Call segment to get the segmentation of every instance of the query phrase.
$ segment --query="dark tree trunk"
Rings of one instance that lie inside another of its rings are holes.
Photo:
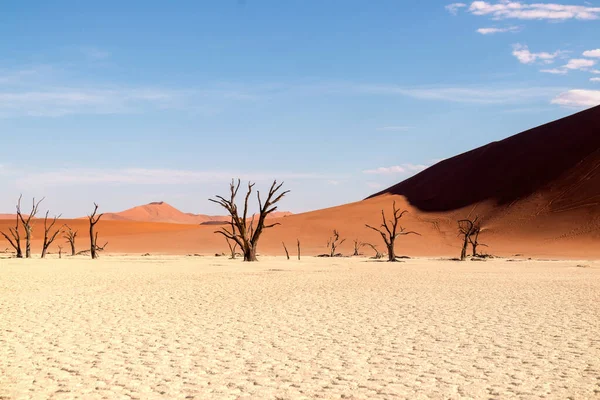
[[[89,221],[90,225],[89,224],[90,244],[90,255],[92,259],[98,258],[98,250],[102,250],[106,245],[100,249],[97,245],[98,232],[94,233],[94,228],[101,218],[103,214],[96,215],[99,206],[94,202],[94,209],[93,213],[88,216]]]
[[[461,258],[460,256],[461,261],[464,261],[466,258],[467,249],[468,245],[468,236],[465,236],[464,243],[463,241],[463,246],[461,252]]]
[[[31,229],[30,227],[26,227],[25,231],[26,235],[26,239],[25,258],[31,258]]]
[[[42,251],[41,256],[42,260],[46,256],[49,246],[53,243],[56,238],[61,232],[61,228],[57,229],[51,235],[50,233],[57,221],[61,216],[61,215],[55,217],[48,226],[48,219],[49,211],[47,211],[44,220],[44,237]]]
[[[21,211],[21,197],[19,197],[17,208],[17,216],[21,221],[24,228],[25,233],[26,237],[26,242],[25,257],[30,259],[31,255],[31,236],[32,230],[31,221],[37,214],[40,203],[45,199],[43,197],[37,204],[34,197],[32,204],[32,209],[29,215],[25,218]]]
[[[286,255],[287,259],[289,260],[290,258],[288,250],[284,242],[282,242]]]
[[[76,251],[75,244],[74,240],[71,242],[69,242],[71,249],[71,255],[74,256],[76,255]]]
[[[95,238],[94,235],[94,225],[92,224],[90,224],[90,254],[92,259],[96,259],[97,258],[97,254],[96,251],[97,251]]]
[[[394,245],[394,244],[393,240],[391,243],[387,245],[388,253],[388,261],[391,262],[395,262],[396,260]]]
[[[256,256],[256,251],[254,247],[250,246],[245,246],[244,249],[244,261],[249,262],[251,262],[258,261],[258,260]]]
[[[478,245],[479,245],[478,241],[478,237],[480,232],[480,227],[476,227],[474,233],[474,239],[472,239],[470,240],[472,245],[472,256],[475,257],[478,255],[477,250]]]

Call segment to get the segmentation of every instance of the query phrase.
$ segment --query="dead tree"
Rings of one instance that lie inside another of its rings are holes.
[[[463,242],[461,252],[460,260],[463,261],[467,258],[467,250],[469,243],[473,243],[472,241],[472,237],[479,229],[478,226],[478,217],[476,216],[474,220],[468,219],[463,219],[458,221],[459,238],[460,236]],[[476,251],[477,245],[474,245],[474,254]],[[477,237],[479,233],[477,232]]]
[[[298,254],[297,252],[298,260],[302,259],[301,258],[301,255],[300,242],[298,238],[297,240],[297,250]]]
[[[227,210],[232,219],[231,229],[223,228],[215,232],[221,234],[227,238],[236,242],[240,247],[244,256],[244,261],[250,262],[257,261],[257,247],[259,239],[264,229],[272,228],[280,223],[265,224],[265,220],[269,214],[277,210],[276,205],[290,190],[278,193],[284,183],[278,184],[274,181],[263,204],[258,190],[257,197],[259,205],[259,217],[256,226],[254,224],[256,215],[252,215],[250,223],[248,217],[248,204],[254,183],[248,183],[248,189],[245,198],[242,215],[239,214],[238,208],[235,201],[241,182],[238,178],[237,186],[233,179],[230,185],[230,195],[229,199],[217,195],[215,199],[208,200],[220,205]]]
[[[9,228],[10,237],[4,232],[0,232],[15,250],[16,254],[16,258],[23,258],[21,246],[21,239],[19,229],[19,223],[20,219],[18,215],[16,215],[16,224],[15,228]]]
[[[288,261],[290,258],[289,253],[287,248],[284,242],[282,242],[286,255]]]
[[[64,233],[63,238],[67,240],[70,246],[71,250],[71,255],[74,256],[76,255],[76,248],[75,244],[76,238],[78,234],[78,231],[74,231],[67,225],[65,225],[66,229],[67,229]]]
[[[372,243],[366,243],[363,245],[371,247],[375,252],[376,253],[374,257],[374,258],[379,260],[379,259],[383,258],[384,254],[383,254],[377,249],[376,245],[370,244]]]
[[[96,215],[99,206],[94,202],[94,210],[92,214],[88,216],[89,221],[90,225],[89,229],[90,239],[90,254],[92,259],[98,258],[97,251],[103,250],[107,243],[102,247],[97,246],[97,242],[98,232],[94,233],[95,226],[101,218],[103,214]]]
[[[61,232],[60,228],[55,231],[51,234],[50,232],[54,226],[61,215],[55,217],[49,225],[48,220],[49,211],[47,211],[44,220],[44,235],[43,246],[41,256],[41,258],[45,258],[47,251],[49,247]]]
[[[359,252],[360,248],[364,247],[365,245],[366,244],[362,242],[357,239],[356,238],[353,242],[354,246],[354,251],[353,256],[359,256],[360,254]]]
[[[36,216],[40,203],[45,199],[42,198],[37,204],[34,197],[32,204],[32,209],[28,216],[24,217],[21,211],[21,200],[22,196],[20,195],[17,207],[17,214],[23,226],[25,233],[26,246],[25,251],[25,258],[31,258],[31,245],[32,223],[32,219]]]
[[[230,251],[230,259],[232,259],[232,260],[236,258],[236,251],[238,244],[234,241],[232,241],[228,238],[226,238],[226,241]]]
[[[327,243],[327,247],[330,252],[329,257],[334,257],[339,254],[337,253],[336,252],[338,247],[345,242],[346,239],[341,239],[340,241],[340,236],[338,231],[334,229],[333,232],[333,236],[329,238]]]
[[[389,220],[386,220],[384,210],[381,211],[382,217],[382,225],[378,229],[367,224],[366,227],[379,233],[382,237],[388,251],[388,262],[397,262],[395,252],[395,241],[397,237],[412,234],[421,235],[414,231],[406,231],[403,227],[399,226],[399,222],[403,215],[407,213],[407,210],[402,211],[396,208],[396,204],[394,200],[393,207],[393,219]]]
[[[230,259],[232,259],[232,260],[236,258],[236,251],[238,244],[234,240],[230,240],[227,236],[225,239],[229,248],[230,252]],[[235,226],[232,218],[230,222],[231,232],[235,232]]]
[[[59,250],[58,255],[59,253],[59,259],[63,258],[62,257],[62,254],[63,246],[59,245],[57,246]]]

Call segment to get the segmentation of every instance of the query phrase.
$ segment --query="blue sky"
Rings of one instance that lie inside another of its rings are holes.
[[[600,1],[562,1],[558,3],[483,1],[456,3],[440,1],[257,1],[115,1],[87,2],[58,0],[53,2],[29,1],[0,3],[0,132],[2,151],[0,162],[0,211],[11,212],[20,192],[27,198],[46,196],[45,206],[68,217],[84,215],[95,200],[104,211],[115,211],[162,199],[187,212],[223,213],[206,199],[226,190],[231,177],[254,180],[260,188],[276,177],[292,191],[280,208],[298,212],[355,201],[399,181],[440,160],[600,103]]]

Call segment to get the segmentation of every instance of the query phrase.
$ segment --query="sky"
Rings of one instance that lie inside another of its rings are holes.
[[[97,201],[101,211],[118,211],[154,201],[165,201],[188,213],[223,214],[208,198],[227,193],[231,178],[255,181],[264,191],[275,178],[291,191],[279,209],[300,212],[357,201],[407,178],[438,161],[568,115],[600,103],[600,1],[562,1],[558,3],[509,1],[480,1],[457,3],[434,0],[375,1],[241,0],[189,1],[34,1],[0,2],[0,212],[12,212],[20,192],[26,199],[46,197],[42,208],[70,218],[86,215]]]

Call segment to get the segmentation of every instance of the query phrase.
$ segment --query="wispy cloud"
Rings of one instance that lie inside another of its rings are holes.
[[[174,108],[186,93],[158,88],[117,88],[113,89],[91,88],[70,88],[66,87],[41,90],[21,91],[0,91],[0,116],[22,116],[55,117],[77,114],[112,114],[135,113],[140,112],[148,107],[156,109]]]
[[[84,47],[80,49],[81,51],[88,59],[93,60],[104,60],[110,57],[111,53],[107,51],[103,50],[93,47]]]
[[[453,3],[448,5],[447,6],[446,4],[445,9],[453,15],[457,15],[458,11],[462,8],[468,7],[467,6],[467,4],[463,3]]]
[[[600,49],[597,49],[593,50],[585,51],[583,54],[584,57],[595,58],[600,58]]]
[[[446,101],[460,103],[487,104],[511,104],[547,99],[552,97],[564,89],[555,87],[522,87],[518,86],[512,87],[480,86],[475,85],[469,86],[441,86],[412,88],[390,85],[362,85],[353,87],[353,90],[371,94],[400,95],[425,100]]]
[[[414,127],[406,126],[384,126],[377,129],[379,131],[399,132],[407,131],[413,128]]]
[[[540,72],[559,75],[564,75],[568,73],[569,72],[565,69],[559,68],[554,68],[552,69],[544,69],[540,70]]]
[[[424,100],[479,104],[517,104],[549,99],[566,89],[549,87],[529,87],[517,83],[512,86],[501,85],[415,86],[342,82],[241,84],[233,82],[186,88],[151,86],[128,86],[114,83],[78,82],[70,78],[69,71],[59,71],[44,67],[43,69],[31,68],[14,71],[0,70],[0,118],[19,117],[60,117],[74,115],[139,114],[159,111],[174,110],[209,115],[213,115],[225,109],[238,106],[240,102],[256,102],[267,99],[300,96],[341,96],[350,94],[360,96],[401,96]],[[391,125],[379,127],[381,131],[398,132],[408,130],[409,126]]]
[[[68,186],[105,184],[116,185],[120,184],[135,185],[172,185],[193,184],[228,181],[232,178],[262,182],[274,179],[283,180],[333,180],[331,176],[309,173],[283,172],[213,171],[135,168],[113,169],[66,168],[61,168],[48,171],[25,171],[17,170],[5,171],[5,175],[12,175],[18,184],[25,186]]]
[[[382,175],[399,174],[412,173],[419,172],[429,167],[428,166],[419,164],[414,164],[406,163],[404,164],[387,167],[381,167],[374,169],[364,170],[363,173],[373,175]]]
[[[512,27],[500,28],[481,28],[477,29],[477,32],[483,35],[488,35],[500,33],[514,32],[512,33],[518,32],[522,29],[521,28],[517,26],[510,26]]]
[[[160,110],[177,109],[188,110],[197,113],[213,114],[218,108],[235,102],[257,100],[257,95],[244,89],[227,87],[227,85],[217,85],[199,88],[175,88],[147,86],[136,86],[111,83],[105,84],[97,82],[77,82],[68,71],[62,70],[45,65],[9,70],[0,69],[0,118],[32,116],[37,117],[59,117],[71,115],[114,114],[134,114]]]
[[[562,21],[571,19],[584,20],[595,20],[600,18],[600,7],[595,7],[575,5],[569,5],[546,3],[536,3],[530,4],[517,1],[503,0],[495,3],[483,1],[473,1],[468,9],[471,14],[481,16],[488,16],[496,20],[510,19],[529,20],[539,20]]]
[[[39,65],[37,66],[29,66],[14,70],[0,69],[0,86],[19,86],[25,84],[31,84],[32,80],[37,82],[40,76],[49,74],[52,70],[52,67],[45,65]]]
[[[600,78],[590,78],[590,80],[591,82],[600,83]]]
[[[374,182],[368,182],[366,183],[367,187],[368,187],[372,189],[378,189],[383,187],[384,186],[380,183]]]
[[[566,92],[560,94],[552,100],[552,103],[564,106],[571,107],[592,107],[600,104],[600,91],[590,90],[581,90],[577,89],[575,90],[570,90]]]
[[[518,61],[524,64],[532,64],[539,61],[545,64],[551,64],[561,53],[560,51],[556,51],[553,53],[544,52],[534,53],[530,51],[527,45],[519,44],[513,45],[513,50],[512,54],[518,59]]]

